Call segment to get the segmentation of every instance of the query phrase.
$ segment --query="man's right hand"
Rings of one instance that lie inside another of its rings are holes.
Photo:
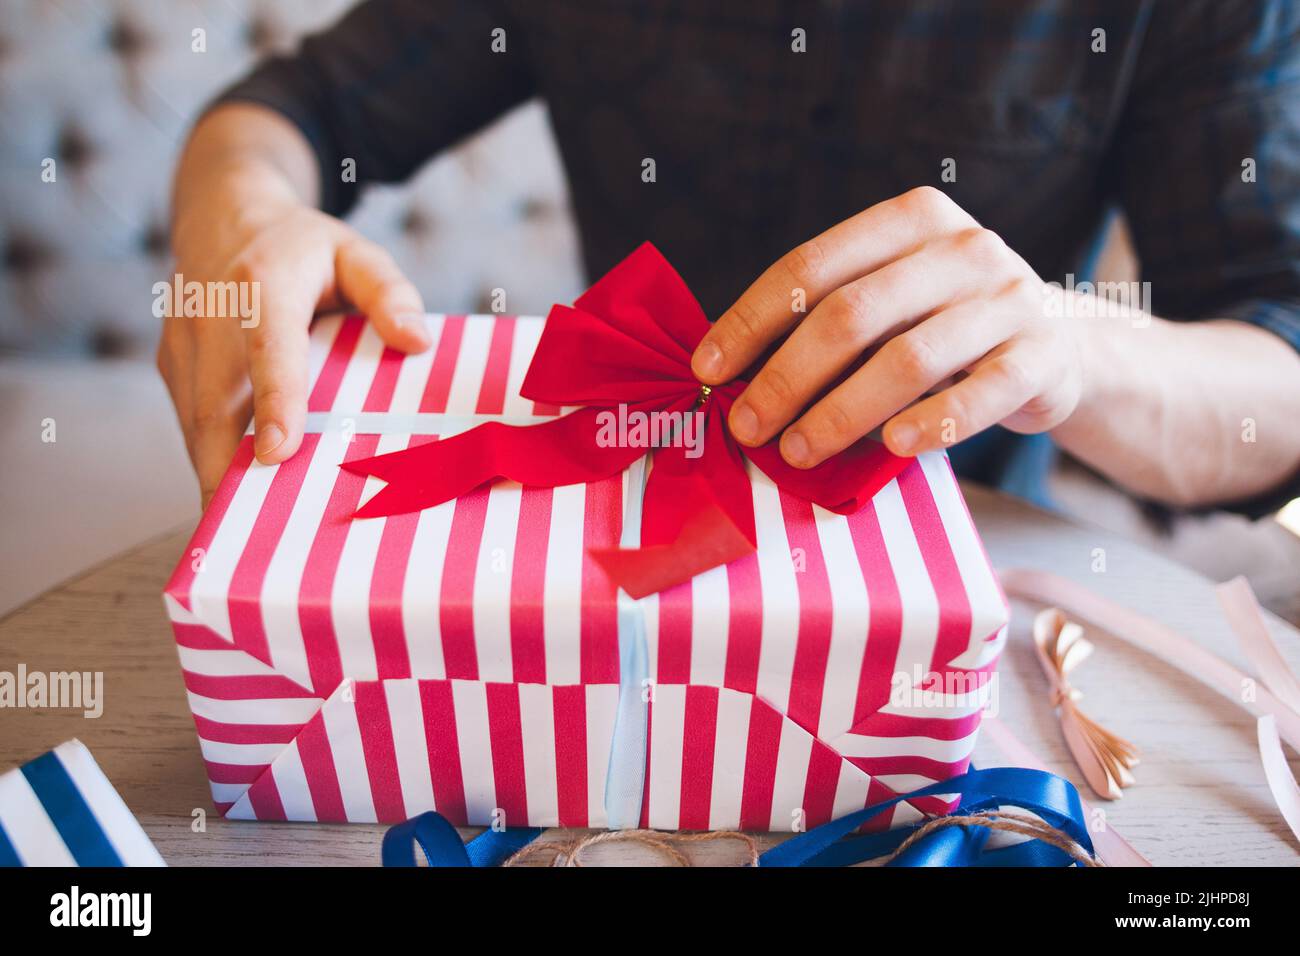
[[[255,426],[254,450],[258,461],[270,464],[288,459],[301,444],[306,413],[308,328],[317,311],[349,307],[365,313],[387,345],[408,353],[429,348],[420,295],[385,250],[338,220],[305,205],[273,164],[206,162],[188,156],[178,176],[176,209],[172,238],[177,270],[183,281],[259,283],[259,314],[244,322],[240,316],[166,317],[157,356],[158,368],[170,392],[200,484],[203,506],[207,505],[236,450],[251,415]],[[201,149],[202,123],[189,149]],[[245,288],[242,301],[253,301]]]

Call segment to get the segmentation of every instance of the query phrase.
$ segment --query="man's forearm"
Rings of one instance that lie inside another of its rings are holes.
[[[271,109],[252,103],[223,103],[199,121],[186,144],[176,174],[173,197],[174,216],[182,217],[187,209],[203,208],[205,198],[296,201],[313,207],[318,204],[320,191],[319,172],[311,147],[297,127]]]
[[[1300,357],[1290,345],[1268,331],[1235,320],[1183,323],[1143,318],[1081,318],[1080,339],[1086,354],[1084,395],[1075,413],[1052,432],[1059,445],[1138,495],[1177,506],[1192,507],[1245,499],[1273,489],[1300,468]]]

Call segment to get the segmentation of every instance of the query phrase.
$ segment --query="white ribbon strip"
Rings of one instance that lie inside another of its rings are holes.
[[[1243,688],[1254,682],[1245,673],[1168,627],[1103,598],[1073,581],[1045,572],[1025,569],[1006,569],[999,574],[1006,593],[1042,604],[1060,606],[1073,616],[1089,620],[1113,636],[1147,650],[1211,688],[1258,718],[1257,728],[1266,778],[1278,809],[1292,830],[1300,840],[1300,789],[1287,764],[1281,748],[1282,738],[1300,752],[1300,687],[1269,635],[1262,613],[1246,580],[1239,577],[1215,589],[1229,623],[1265,687],[1256,687],[1253,695],[1243,695]]]
[[[1266,687],[1257,689],[1253,700],[1243,700],[1242,689],[1250,678],[1235,667],[1168,627],[1112,602],[1070,580],[1043,571],[1009,568],[999,574],[1005,590],[1010,594],[1042,604],[1059,606],[1071,615],[1090,621],[1113,636],[1150,652],[1215,690],[1227,699],[1258,717],[1270,714],[1274,716],[1283,739],[1300,751],[1300,712],[1291,709]]]
[[[616,717],[606,778],[605,805],[608,829],[636,829],[640,824],[645,778],[648,734],[648,702],[645,697],[649,672],[644,599],[633,599],[620,588],[617,597],[618,636],[620,660],[620,683]],[[644,455],[628,468],[627,493],[620,547],[635,548],[640,546],[642,511],[649,459]]]
[[[1238,577],[1217,587],[1216,594],[1230,625],[1240,640],[1245,654],[1268,689],[1290,708],[1300,713],[1300,685],[1286,663],[1268,631],[1266,622],[1252,590],[1244,577]],[[1300,787],[1286,760],[1275,717],[1266,714],[1257,719],[1257,736],[1265,777],[1280,812],[1295,836],[1300,842]]]

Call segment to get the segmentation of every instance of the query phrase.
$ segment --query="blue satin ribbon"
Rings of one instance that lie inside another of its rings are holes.
[[[892,853],[923,824],[862,835],[851,835],[864,823],[900,802],[933,795],[961,794],[961,800],[953,814],[967,814],[1011,806],[1030,811],[1068,835],[1089,853],[1094,852],[1079,794],[1071,782],[1047,772],[1022,768],[994,768],[967,773],[882,802],[790,838],[759,856],[760,867],[807,867],[846,866]],[[385,866],[415,866],[415,845],[421,847],[430,866],[496,866],[542,833],[540,827],[485,831],[465,845],[447,819],[432,811],[391,828],[383,839],[382,858]],[[1068,853],[1035,839],[1000,848],[986,850],[989,828],[953,826],[930,831],[887,865],[922,867],[1056,867],[1077,865]]]
[[[1078,791],[1068,780],[1046,772],[1023,768],[995,768],[976,770],[857,811],[791,838],[761,855],[759,866],[844,866],[893,853],[921,824],[857,836],[849,836],[866,822],[897,803],[927,796],[960,794],[961,800],[953,813],[962,815],[1009,806],[1026,809],[1067,834],[1091,855],[1093,849]],[[1036,839],[989,851],[984,848],[991,830],[984,827],[953,827],[932,830],[889,864],[895,866],[1067,866],[1075,863],[1066,852]]]
[[[383,839],[381,854],[383,867],[416,867],[415,847],[420,847],[430,867],[497,867],[515,852],[533,841],[543,832],[541,828],[511,828],[503,830],[488,829],[467,843],[463,842],[453,825],[440,814],[430,811],[388,829]]]

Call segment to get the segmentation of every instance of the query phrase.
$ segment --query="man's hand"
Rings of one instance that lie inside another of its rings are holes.
[[[716,323],[693,354],[692,368],[702,383],[719,384],[742,374],[773,342],[790,333],[734,404],[728,423],[743,444],[759,445],[781,433],[781,455],[795,467],[812,467],[883,425],[886,445],[896,454],[909,455],[952,444],[997,423],[1021,432],[1045,431],[1061,424],[1074,410],[1082,394],[1082,342],[1072,321],[1046,307],[1050,290],[1018,255],[935,188],[921,187],[864,211],[798,247],[771,266]],[[813,400],[869,354],[864,363],[807,409]],[[806,300],[807,316],[794,311],[800,299]]]
[[[430,343],[422,321],[422,299],[387,252],[338,220],[306,206],[275,169],[258,162],[243,162],[228,170],[216,159],[205,168],[181,170],[173,235],[176,269],[184,281],[258,283],[260,310],[252,321],[216,316],[165,318],[156,362],[172,397],[198,477],[205,507],[233,456],[251,414],[255,425],[254,452],[261,463],[277,463],[291,456],[301,444],[306,413],[308,328],[316,311],[351,306],[365,313],[387,345],[408,352],[424,350]],[[203,150],[202,124],[191,148]],[[204,156],[187,160],[198,165]]]

